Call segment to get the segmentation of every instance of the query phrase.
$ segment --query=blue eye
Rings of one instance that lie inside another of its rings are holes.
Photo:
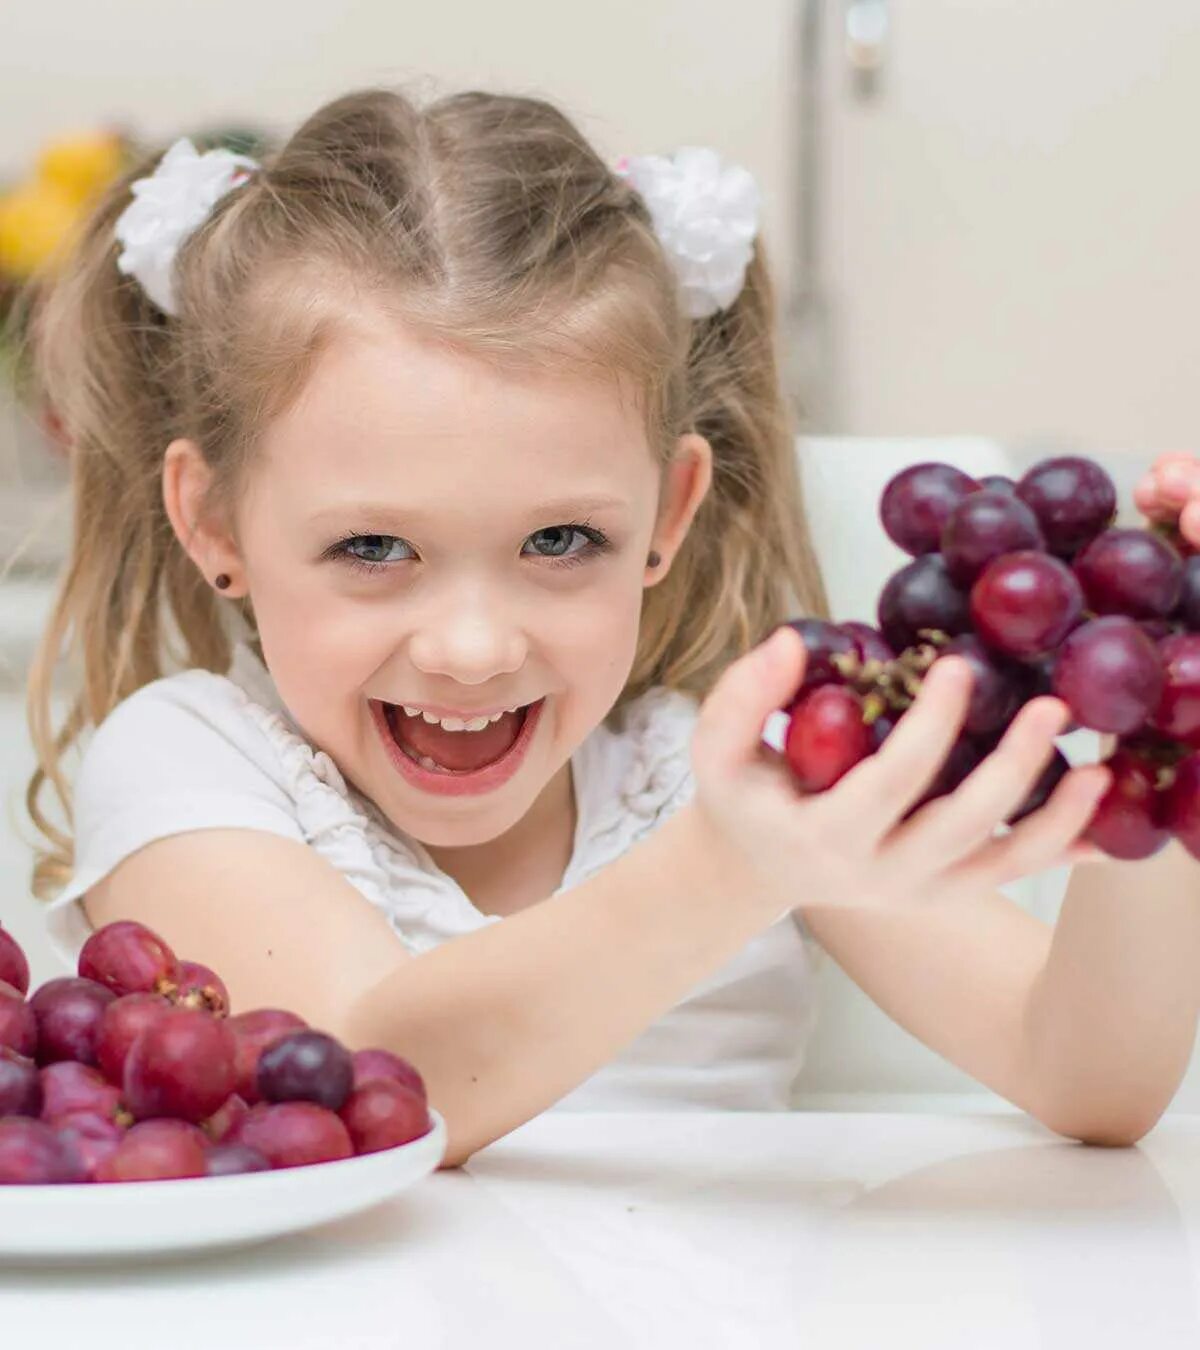
[[[412,550],[405,541],[396,536],[360,533],[354,533],[343,537],[323,553],[322,558],[340,560],[361,571],[375,573],[388,568],[390,564],[412,560],[407,556],[393,556],[395,548]],[[584,546],[572,552],[543,553],[532,555],[546,559],[555,567],[575,566],[611,549],[612,543],[604,532],[582,522],[573,522],[535,531],[528,539],[557,535],[569,541],[572,534],[577,534],[586,541]]]

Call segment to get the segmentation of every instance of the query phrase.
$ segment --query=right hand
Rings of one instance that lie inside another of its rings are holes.
[[[1151,521],[1173,524],[1193,548],[1200,547],[1200,458],[1186,452],[1168,452],[1158,456],[1134,489],[1134,501],[1139,510]]]
[[[799,789],[784,756],[760,741],[767,716],[788,702],[802,682],[806,653],[801,635],[786,625],[724,670],[701,707],[691,743],[696,805],[717,842],[786,906],[879,907],[964,897],[1053,866],[1096,860],[1104,855],[1079,839],[1112,775],[1101,765],[1082,766],[1066,773],[1045,805],[996,838],[994,830],[1021,806],[1049,759],[1069,712],[1060,699],[1038,696],[1021,708],[998,745],[953,793],[929,802],[904,822],[903,815],[923,796],[955,741],[967,709],[972,676],[968,663],[953,655],[938,659],[925,676],[921,691],[876,753],[858,763],[825,793],[808,794]]]

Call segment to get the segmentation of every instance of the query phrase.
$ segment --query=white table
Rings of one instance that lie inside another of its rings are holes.
[[[1092,1149],[1060,1138],[1018,1113],[942,1114],[793,1112],[593,1114],[550,1111],[477,1154],[463,1170],[436,1172],[399,1200],[308,1234],[226,1254],[143,1265],[0,1270],[0,1343],[16,1346],[204,1345],[222,1350],[387,1347],[409,1350],[641,1350],[758,1350],[859,1347],[865,1350],[1020,1350],[1024,1347],[1172,1350],[1200,1345],[1194,1246],[1200,1215],[1200,1116],[1168,1115],[1136,1149]]]

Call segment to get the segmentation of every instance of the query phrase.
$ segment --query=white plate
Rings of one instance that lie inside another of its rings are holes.
[[[433,1128],[419,1139],[391,1149],[334,1162],[235,1176],[147,1182],[30,1186],[0,1186],[0,1258],[32,1260],[76,1259],[155,1254],[236,1245],[268,1239],[348,1216],[388,1200],[436,1170],[445,1155],[448,1134],[443,1117],[430,1106]]]

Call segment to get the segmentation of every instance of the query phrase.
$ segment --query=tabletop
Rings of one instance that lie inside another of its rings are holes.
[[[1168,1114],[1134,1149],[1094,1148],[1057,1136],[1026,1115],[824,1111],[591,1113],[550,1110],[475,1155],[464,1168],[433,1173],[399,1198],[348,1220],[254,1247],[186,1258],[0,1270],[0,1339],[5,1345],[96,1350],[148,1343],[205,1345],[215,1350],[386,1347],[458,1350],[611,1350],[686,1345],[690,1350],[866,1347],[894,1350],[1150,1347],[1200,1346],[1195,1250],[1200,1217],[1200,1116]]]

